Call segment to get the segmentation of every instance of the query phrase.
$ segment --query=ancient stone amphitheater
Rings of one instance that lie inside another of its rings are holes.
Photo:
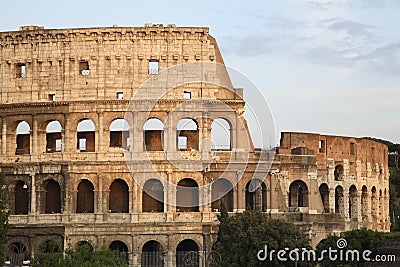
[[[149,87],[143,88],[143,83],[150,79],[157,80],[164,70],[189,64],[224,64],[215,40],[204,27],[180,27],[147,24],[143,27],[122,27],[63,29],[47,29],[35,26],[21,27],[19,31],[0,32],[0,170],[5,176],[11,203],[10,229],[7,254],[12,265],[46,252],[46,242],[56,242],[60,250],[86,242],[95,248],[103,245],[126,252],[130,266],[184,266],[184,257],[189,255],[202,266],[211,251],[218,229],[217,217],[220,202],[224,202],[230,212],[240,212],[248,208],[269,213],[271,217],[291,220],[303,228],[315,245],[328,234],[360,227],[388,231],[390,226],[388,207],[389,198],[387,146],[367,139],[304,133],[282,132],[280,146],[274,149],[275,157],[253,146],[243,114],[245,103],[242,89],[202,82],[184,82],[193,75],[189,67],[180,72],[182,82],[173,88],[165,88],[165,94],[155,97]],[[216,67],[212,74],[229,84],[227,72]],[[208,103],[196,104],[196,98],[206,98]],[[156,100],[149,110],[146,104],[150,100]],[[223,103],[227,108],[222,108],[214,103]],[[223,128],[222,134],[216,135],[218,128]],[[145,90],[141,98],[133,97]],[[176,108],[186,103],[190,103],[184,108]]]

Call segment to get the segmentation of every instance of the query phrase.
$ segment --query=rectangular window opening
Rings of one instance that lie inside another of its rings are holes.
[[[191,99],[191,92],[185,91],[184,92],[184,99]]]
[[[16,78],[26,78],[26,65],[24,64],[17,64],[16,67]]]
[[[62,148],[62,143],[61,139],[56,139],[56,152],[60,152]]]
[[[56,99],[56,95],[54,94],[49,94],[48,97],[49,97],[49,101],[55,101]]]
[[[79,71],[80,75],[86,76],[90,74],[89,64],[88,61],[83,61],[79,62]]]
[[[86,138],[83,138],[79,139],[79,150],[82,151],[86,151]]]
[[[325,152],[325,141],[323,140],[319,140],[319,152],[321,153]]]
[[[178,149],[181,150],[186,150],[187,148],[187,137],[185,136],[178,136]]]
[[[124,93],[122,92],[117,92],[117,99],[121,100],[124,99]]]
[[[158,74],[159,70],[159,62],[157,61],[149,61],[149,74],[153,75]]]
[[[350,153],[351,155],[355,155],[355,143],[351,142],[350,145]]]

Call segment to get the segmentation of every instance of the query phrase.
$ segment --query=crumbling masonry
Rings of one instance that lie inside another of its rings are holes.
[[[11,261],[18,262],[18,254],[27,259],[44,252],[42,244],[54,239],[61,250],[87,241],[95,248],[103,244],[111,248],[127,252],[127,259],[132,266],[183,266],[183,258],[189,250],[200,262],[212,249],[218,228],[217,219],[219,200],[208,203],[205,199],[215,196],[224,202],[230,212],[239,212],[249,208],[269,213],[271,217],[291,220],[302,227],[315,245],[328,234],[361,227],[385,231],[389,231],[388,151],[385,145],[367,139],[303,133],[283,133],[270,169],[257,176],[257,190],[249,190],[261,150],[252,148],[251,138],[241,142],[240,136],[250,136],[242,113],[245,104],[241,89],[231,91],[211,85],[187,84],[174,89],[167,97],[159,100],[149,117],[144,117],[139,108],[131,112],[132,122],[125,118],[130,99],[146,80],[175,65],[192,62],[212,62],[224,64],[216,42],[206,28],[166,26],[149,24],[142,27],[125,27],[66,29],[46,29],[34,26],[23,27],[18,31],[0,33],[0,171],[5,174],[11,201],[11,208],[8,256]],[[212,119],[204,118],[202,110],[190,110],[180,117],[168,120],[168,113],[180,103],[201,95],[224,102],[233,112],[221,112]],[[213,156],[211,165],[205,170],[182,171],[173,166],[164,155],[180,152],[186,159]],[[249,146],[247,165],[239,181],[237,172],[224,172],[232,155],[239,153],[237,148],[247,142]],[[228,135],[221,144],[201,142],[213,136],[213,123],[218,121],[228,129]],[[158,176],[147,172],[141,162],[147,155],[156,167]],[[189,192],[173,188],[166,182],[199,189]],[[125,159],[127,152],[137,167],[134,172],[128,168]],[[194,205],[180,205],[182,198]],[[233,113],[240,114],[240,119],[234,118]],[[212,187],[206,187],[211,181],[215,181]],[[221,194],[227,187],[229,192],[225,195]],[[137,178],[145,183],[139,186]]]

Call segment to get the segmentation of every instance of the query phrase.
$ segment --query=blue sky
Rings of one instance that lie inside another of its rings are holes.
[[[22,25],[40,25],[46,28],[95,27],[117,24],[121,26],[141,26],[147,23],[175,24],[179,26],[207,26],[218,42],[226,64],[248,76],[262,91],[269,103],[275,119],[277,131],[293,131],[316,132],[328,134],[377,137],[400,143],[400,46],[400,0],[336,0],[220,1],[121,1],[28,1],[24,0],[14,1],[7,0],[1,2],[2,18],[0,22],[0,31],[16,30]]]

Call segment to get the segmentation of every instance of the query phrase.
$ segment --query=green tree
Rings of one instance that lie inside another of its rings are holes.
[[[359,251],[360,256],[359,260],[350,261],[346,261],[345,255],[340,262],[339,256],[340,252],[337,252],[338,258],[337,260],[333,261],[329,259],[327,253],[324,254],[325,256],[323,261],[319,262],[320,267],[342,267],[363,266],[365,262],[362,257],[362,251],[369,250],[373,253],[367,257],[372,258],[376,255],[379,248],[382,244],[384,237],[384,233],[370,230],[364,228],[362,229],[352,230],[341,233],[339,236],[335,235],[330,235],[325,239],[320,242],[317,246],[317,255],[321,255],[323,250],[329,251],[329,248],[336,250],[343,250],[344,255],[349,250],[355,250]],[[341,238],[346,239],[347,245],[342,248],[338,248],[337,241]],[[348,259],[352,260],[350,255]]]
[[[297,248],[301,249],[302,247],[310,248],[309,241],[303,233],[293,223],[283,220],[271,219],[268,214],[256,211],[246,211],[240,214],[236,214],[229,217],[222,204],[221,209],[221,214],[219,217],[220,222],[217,241],[213,248],[221,255],[222,260],[218,266],[246,267],[245,266],[253,267],[260,266],[290,266],[294,266],[293,262],[282,263],[277,261],[276,256],[272,261],[259,261],[257,257],[257,252],[267,246],[268,251],[275,250],[275,251],[287,248],[291,250]],[[297,266],[307,266],[298,261]]]
[[[78,245],[75,250],[70,249],[66,250],[65,254],[65,258],[60,257],[58,253],[44,253],[42,254],[34,260],[32,266],[35,267],[77,267],[75,266],[84,267],[121,267],[128,266],[125,253],[121,253],[118,251],[110,250],[103,246],[95,251],[89,244]]]
[[[0,262],[4,263],[5,259],[5,254],[6,248],[5,250],[5,245],[7,241],[8,222],[9,212],[9,202],[8,193],[4,176],[1,172],[0,175]]]

